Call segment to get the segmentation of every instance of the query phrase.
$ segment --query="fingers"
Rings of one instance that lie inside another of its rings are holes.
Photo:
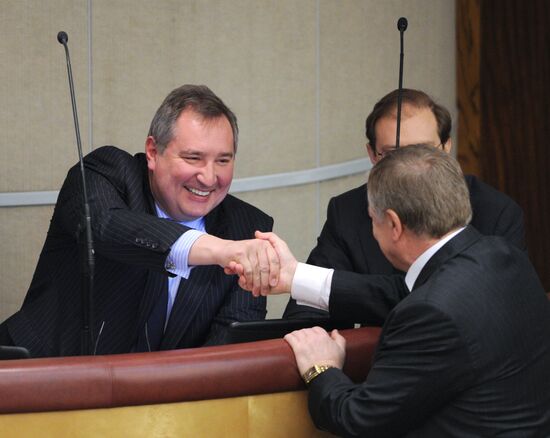
[[[252,240],[234,241],[230,243],[230,256],[229,260],[224,267],[224,272],[231,274],[235,274],[239,276],[239,285],[244,289],[252,292],[253,296],[270,295],[272,285],[277,285],[279,278],[280,263],[278,254],[269,242],[261,239],[250,239]]]
[[[273,247],[269,245],[266,252],[267,254],[268,269],[268,273],[267,282],[270,288],[277,286],[279,280],[280,270],[280,261],[277,253]]]
[[[345,358],[345,340],[337,331],[333,331],[330,335],[320,327],[315,327],[306,329],[295,331],[286,335],[284,338],[293,350],[298,368],[302,374],[309,368],[314,365],[330,365],[338,368],[342,368]]]
[[[260,295],[264,296],[268,295],[270,286],[269,287],[270,266],[268,252],[270,250],[274,252],[270,245],[264,246],[262,241],[257,243],[260,243],[259,247],[257,251],[257,258],[258,262],[256,268],[256,278],[259,278],[259,289]]]
[[[270,279],[270,271],[271,267],[268,252],[276,253],[275,252],[269,243],[261,240],[255,240],[251,242],[252,247],[253,245],[250,262],[253,267],[253,282],[252,291],[254,296],[263,295],[263,296],[268,295],[270,287],[269,285]]]
[[[231,261],[228,266],[224,267],[224,273],[228,275],[242,275],[242,274],[244,270],[242,266],[233,261]]]
[[[337,329],[333,329],[331,333],[331,337],[344,352],[346,347],[346,342],[345,338],[341,335],[339,333]]]
[[[254,296],[264,295],[265,296],[269,295],[272,287],[276,286],[279,280],[280,263],[278,254],[270,243],[267,241],[257,239],[249,241],[253,248],[251,253],[250,264],[253,270],[251,290]]]
[[[256,231],[254,236],[258,239],[265,240],[269,242],[275,249],[278,253],[285,252],[289,251],[288,247],[285,242],[274,233],[272,232],[266,232]]]

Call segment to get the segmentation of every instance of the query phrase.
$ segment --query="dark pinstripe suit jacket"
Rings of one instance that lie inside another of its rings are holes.
[[[330,370],[315,379],[310,386],[309,408],[316,425],[343,436],[402,437],[434,438],[445,437],[550,437],[550,306],[540,282],[525,253],[498,237],[481,236],[474,228],[468,227],[442,247],[425,265],[412,290],[389,314],[383,327],[378,348],[366,381],[357,386],[339,370]]]
[[[153,198],[150,191],[144,154],[131,155],[111,145],[94,150],[85,159],[96,259],[93,330],[96,337],[103,322],[104,327],[97,343],[97,354],[129,352],[134,344],[138,328],[142,327],[161,290],[166,287],[168,275],[163,266],[171,246],[188,228],[172,221],[156,217]],[[8,330],[15,344],[27,347],[33,356],[61,356],[78,354],[80,349],[81,303],[81,287],[79,253],[83,247],[77,243],[84,240],[81,226],[82,196],[79,168],[75,166],[69,172],[60,193],[32,282],[20,311],[7,320]],[[188,280],[182,280],[160,349],[194,347],[206,344],[224,343],[225,325],[233,321],[264,319],[266,311],[266,298],[256,298],[239,288],[235,276],[226,276],[219,266],[195,267]],[[252,238],[255,230],[272,230],[273,219],[254,207],[229,195],[205,219],[207,232],[218,237],[236,240]]]
[[[332,317],[370,324],[381,325],[389,312],[403,297],[400,291],[403,275],[395,270],[383,254],[372,233],[372,222],[368,214],[368,206],[366,185],[361,186],[332,198],[327,209],[327,217],[316,247],[312,250],[307,262],[313,265],[335,269],[331,286],[330,313]],[[483,234],[501,236],[521,249],[525,249],[525,235],[523,213],[521,209],[511,198],[469,175],[465,177],[469,190],[473,213],[471,225]],[[304,317],[327,314],[306,306],[299,306],[291,299],[285,312],[285,317]]]

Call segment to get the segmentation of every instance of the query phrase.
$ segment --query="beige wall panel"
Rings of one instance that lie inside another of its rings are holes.
[[[54,190],[59,187],[68,169],[76,160],[77,154],[67,75],[64,49],[57,41],[56,37],[59,30],[64,30],[68,33],[84,145],[87,144],[87,94],[88,90],[87,15],[86,1],[58,0],[43,1],[39,0],[15,1],[2,0],[0,18],[2,33],[0,40],[0,50],[2,61],[0,72],[0,100],[2,104],[0,122],[0,129],[3,134],[3,158],[0,162],[0,192],[44,190]]]
[[[405,34],[404,86],[426,89],[455,114],[454,2],[447,0],[156,0],[46,0],[0,0],[3,36],[0,40],[3,67],[0,71],[0,96],[2,103],[0,126],[4,135],[4,157],[0,169],[0,192],[58,190],[68,169],[77,159],[63,47],[55,41],[58,30],[68,31],[84,150],[113,143],[131,152],[142,151],[150,120],[167,92],[184,83],[206,83],[237,113],[241,130],[236,178],[303,170],[365,157],[364,119],[378,98],[398,85],[399,35],[395,23],[400,16],[407,16],[410,25]],[[299,261],[305,261],[325,220],[329,198],[359,185],[366,176],[356,175],[319,183],[236,195],[274,216],[276,232],[286,240]],[[4,252],[0,273],[0,321],[19,308],[32,276],[53,208],[49,207],[0,208],[0,237],[13,243]],[[268,317],[280,317],[288,297],[269,298]]]
[[[0,265],[0,323],[20,308],[31,281],[35,266],[46,235],[53,208],[49,206],[42,207],[0,208],[0,231],[4,244],[2,250],[2,261]]]
[[[324,165],[366,156],[364,126],[366,117],[378,99],[398,86],[399,60],[399,33],[396,24],[399,17],[406,16],[410,25],[405,32],[404,87],[425,89],[453,111],[455,107],[454,66],[455,47],[454,20],[454,2],[447,0],[386,0],[361,0],[341,2],[320,0],[320,162]]]
[[[93,2],[94,144],[114,143],[132,151],[141,151],[151,118],[164,97],[171,89],[184,83],[203,83],[209,85],[238,115],[241,131],[237,176],[241,177],[307,168],[313,166],[315,154],[315,73],[316,3],[312,1],[264,1],[248,0],[230,1],[117,1],[98,0]]]
[[[236,196],[260,208],[274,218],[274,232],[287,242],[298,261],[305,261],[314,244],[317,234],[317,212],[316,204],[317,190],[316,183],[293,187],[238,194]],[[268,318],[280,318],[288,300],[287,294],[268,298]]]

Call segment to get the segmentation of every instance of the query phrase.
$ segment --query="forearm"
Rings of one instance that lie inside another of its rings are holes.
[[[197,266],[202,265],[217,265],[225,267],[229,261],[224,255],[227,244],[231,241],[221,239],[212,235],[206,234],[197,239],[189,252],[188,259],[189,265]]]

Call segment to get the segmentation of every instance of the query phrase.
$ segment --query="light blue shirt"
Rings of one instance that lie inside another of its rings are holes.
[[[192,221],[183,221],[179,223],[192,229],[182,235],[172,246],[169,254],[166,260],[165,268],[169,272],[177,276],[168,278],[168,299],[165,328],[170,316],[177,294],[180,282],[182,277],[186,279],[190,276],[193,266],[189,266],[188,261],[189,252],[192,246],[198,238],[206,233],[204,216]],[[172,220],[156,203],[155,204],[157,217]]]

